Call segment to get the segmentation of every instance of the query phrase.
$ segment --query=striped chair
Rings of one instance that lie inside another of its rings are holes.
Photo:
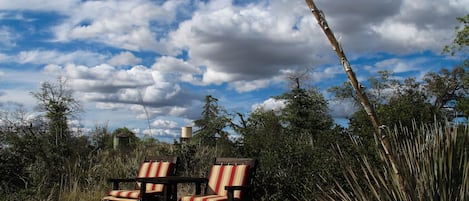
[[[251,200],[251,183],[254,176],[257,165],[257,160],[248,158],[217,158],[211,168],[210,171],[205,190],[203,195],[193,195],[181,197],[181,201],[223,201],[246,200]]]
[[[175,175],[177,162],[177,157],[151,157],[145,159],[141,165],[137,174],[136,178],[120,179],[108,179],[108,181],[113,183],[113,190],[109,191],[107,196],[100,199],[103,201],[130,201],[141,200],[145,201],[150,200],[158,200],[158,196],[164,196],[164,184],[155,184],[147,183],[143,189],[141,183],[136,181],[137,178],[147,178],[162,177],[168,176]],[[135,189],[129,190],[123,190],[119,189],[119,183],[123,182],[135,182]],[[145,188],[145,192],[141,192],[144,190]]]

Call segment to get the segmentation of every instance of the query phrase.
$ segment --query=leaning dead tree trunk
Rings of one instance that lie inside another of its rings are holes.
[[[381,144],[393,168],[393,172],[397,178],[399,187],[402,192],[406,192],[404,182],[397,167],[395,158],[392,152],[389,141],[386,135],[382,133],[380,124],[377,115],[364,90],[359,84],[350,64],[346,57],[344,52],[327,23],[323,12],[318,9],[312,0],[306,0],[307,5],[308,5],[321,28],[327,37],[340,60],[346,73],[348,78],[356,93],[359,99],[361,104],[365,110],[371,120],[376,132],[375,133],[376,137],[381,140]],[[408,198],[404,195],[405,199]]]

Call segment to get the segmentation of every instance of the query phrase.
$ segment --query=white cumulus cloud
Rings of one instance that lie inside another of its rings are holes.
[[[286,104],[285,100],[279,100],[272,98],[270,98],[261,103],[254,104],[252,107],[252,111],[254,111],[258,109],[261,109],[265,111],[273,111],[277,112],[282,110],[286,105]]]
[[[85,51],[80,50],[72,52],[62,52],[55,50],[32,50],[28,51],[22,51],[17,54],[14,58],[15,61],[22,64],[26,63],[37,64],[53,64],[62,65],[70,63],[75,63],[87,65],[94,65],[102,63],[106,60],[107,56],[102,54],[93,52]]]
[[[135,55],[128,51],[124,51],[126,52],[122,52],[117,55],[116,55],[109,59],[108,63],[111,65],[116,66],[130,66],[139,64],[139,63],[143,60],[139,58],[135,56]]]

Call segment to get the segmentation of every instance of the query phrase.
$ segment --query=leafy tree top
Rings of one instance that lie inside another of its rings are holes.
[[[452,44],[448,45],[446,45],[443,51],[443,52],[452,54],[453,55],[457,52],[463,50],[468,47],[469,47],[469,14],[465,15],[467,16],[462,17],[458,17],[457,19],[460,24],[460,25],[455,27],[456,33],[457,31],[456,36]]]

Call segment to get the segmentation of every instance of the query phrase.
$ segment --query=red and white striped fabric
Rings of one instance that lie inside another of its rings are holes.
[[[181,201],[218,201],[227,200],[227,191],[225,190],[225,186],[241,186],[245,185],[247,174],[249,167],[248,165],[213,165],[211,169],[208,184],[209,188],[207,194],[211,195],[199,196],[198,195],[182,197]],[[234,191],[234,198],[241,198],[241,191]]]
[[[119,199],[112,199],[115,198],[127,198],[138,199],[140,196],[140,190],[113,190],[108,193],[109,197],[106,197],[108,201],[109,200],[121,200]]]
[[[122,198],[111,196],[107,196],[103,198],[102,197],[101,201],[136,201],[139,199],[137,198]]]
[[[226,201],[228,199],[227,196],[213,195],[207,195],[203,196],[187,196],[182,198],[181,201]]]
[[[172,163],[168,162],[155,162],[149,161],[151,162],[144,162],[141,166],[137,175],[137,177],[141,178],[145,178],[164,177],[168,175]],[[132,198],[136,199],[140,197],[140,190],[113,190],[108,193],[109,196],[120,198]],[[146,183],[146,192],[151,193],[162,192],[164,185],[162,184],[156,184]],[[139,181],[137,184],[138,188],[142,187]]]

